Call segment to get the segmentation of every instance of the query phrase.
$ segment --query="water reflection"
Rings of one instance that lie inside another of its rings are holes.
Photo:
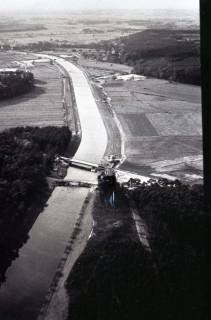
[[[89,191],[89,188],[74,188],[59,187],[55,188],[46,208],[39,216],[32,228],[29,234],[30,238],[21,249],[19,252],[19,256],[8,269],[6,275],[8,280],[1,285],[0,293],[0,320],[35,320],[37,317],[59,263],[70,236],[72,233],[83,204]]]

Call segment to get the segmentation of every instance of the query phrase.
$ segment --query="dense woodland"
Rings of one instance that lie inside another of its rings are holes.
[[[159,289],[163,302],[164,318],[181,320],[190,319],[194,320],[203,319],[207,319],[208,313],[207,308],[209,304],[206,294],[206,287],[208,290],[208,280],[205,265],[206,242],[209,238],[210,216],[204,212],[204,205],[203,186],[199,185],[190,186],[185,185],[178,181],[172,182],[162,179],[157,182],[152,182],[147,184],[143,183],[140,187],[128,194],[130,199],[138,210],[139,214],[146,222],[148,226],[150,235],[150,243],[152,250],[152,255],[162,284]]]
[[[17,96],[27,92],[30,91],[33,86],[34,82],[34,78],[32,73],[30,72],[25,72],[20,70],[20,71],[15,72],[11,72],[7,74],[0,72],[0,100]]]
[[[45,205],[50,193],[46,178],[52,168],[53,160],[56,154],[63,154],[71,138],[71,134],[67,127],[58,128],[56,127],[47,127],[43,128],[33,127],[17,127],[0,133],[0,284],[4,279],[4,274],[11,261],[17,257],[19,249],[27,239],[27,235],[30,228],[34,221]]]
[[[161,29],[149,29],[142,32],[139,32],[123,38],[115,42],[105,42],[101,46],[110,51],[115,48],[115,54],[109,56],[110,61],[128,64],[134,67],[134,72],[139,74],[176,81],[178,82],[191,84],[200,85],[200,53],[199,30],[183,30]]]

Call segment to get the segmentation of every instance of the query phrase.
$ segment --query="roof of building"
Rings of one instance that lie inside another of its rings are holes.
[[[4,73],[13,72],[14,73],[18,72],[22,72],[24,71],[18,68],[0,68],[0,73]]]

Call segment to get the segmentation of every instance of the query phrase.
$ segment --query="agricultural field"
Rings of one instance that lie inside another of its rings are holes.
[[[104,76],[110,74],[108,73],[112,74],[116,72],[126,73],[130,73],[132,71],[132,67],[130,66],[125,65],[121,64],[104,62],[94,60],[79,58],[78,63],[80,65],[84,67],[85,68],[87,68],[91,75],[98,76]]]
[[[139,81],[130,80],[128,81],[114,80],[105,77],[104,90],[109,98],[111,105],[117,116],[120,122],[124,132],[126,160],[122,166],[123,169],[142,174],[150,175],[153,177],[178,178],[189,183],[202,181],[202,130],[201,107],[201,91],[199,86],[185,85],[164,80],[149,78]]]
[[[42,63],[35,66],[32,71],[34,73],[35,85],[33,89],[28,93],[12,99],[4,100],[0,102],[0,131],[6,129],[19,126],[37,126],[42,127],[51,125],[60,127],[66,124],[65,113],[62,102],[63,98],[63,84],[59,70],[54,66],[47,64],[42,64]],[[0,62],[1,66],[5,66],[5,61],[9,63],[14,57],[17,58],[17,56],[9,56],[8,60],[0,53]]]
[[[46,28],[42,25],[21,23],[17,22],[7,23],[1,22],[0,25],[0,33],[20,32],[21,32],[42,30]]]
[[[14,45],[18,44],[25,45],[31,43],[36,43],[42,41],[60,42],[62,41],[73,44],[84,44],[113,39],[143,30],[146,28],[143,24],[137,26],[129,25],[127,21],[122,21],[121,25],[118,22],[120,18],[118,15],[107,15],[108,19],[100,15],[98,20],[96,22],[96,14],[91,15],[84,13],[79,14],[70,12],[67,13],[64,12],[55,14],[55,13],[46,15],[41,13],[39,14],[24,14],[20,15],[18,21],[9,15],[7,19],[3,19],[0,26],[1,27],[0,34],[0,44],[7,44]]]
[[[119,10],[97,11],[73,11],[72,9],[63,11],[46,13],[43,4],[39,9],[36,3],[36,9],[26,13],[21,13],[14,15],[4,12],[1,13],[0,34],[0,45],[27,45],[33,43],[48,42],[60,44],[62,42],[66,44],[88,44],[115,39],[151,28],[176,27],[178,28],[186,26],[192,28],[199,23],[198,18],[195,14],[186,12],[171,12],[152,12],[141,10]],[[179,14],[180,19],[177,18]]]

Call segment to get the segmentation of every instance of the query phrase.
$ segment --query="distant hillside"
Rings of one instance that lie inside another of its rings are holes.
[[[200,35],[199,30],[186,30],[158,29],[150,29],[125,37],[124,37],[115,42],[111,42],[106,44],[109,54],[109,60],[128,64],[133,66],[136,73],[159,78],[167,79],[184,83],[200,85]]]

